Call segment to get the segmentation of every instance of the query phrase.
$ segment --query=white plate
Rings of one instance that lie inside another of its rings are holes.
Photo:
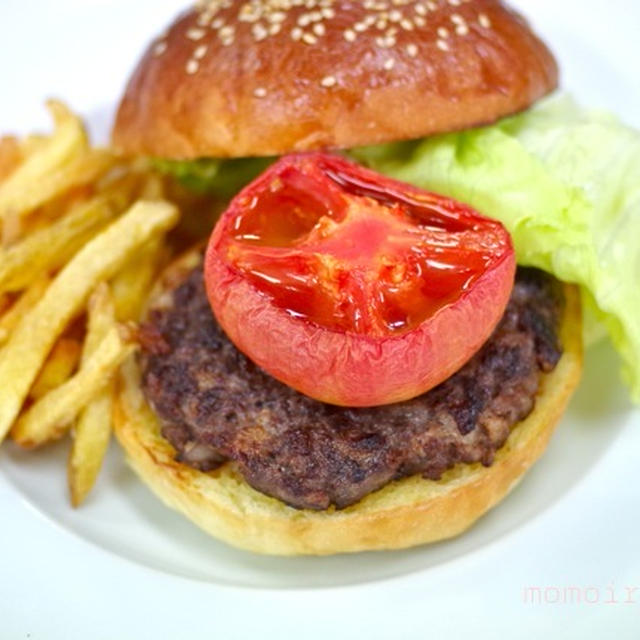
[[[68,505],[65,482],[65,443],[38,453],[26,453],[4,444],[0,454],[0,638],[104,638],[175,637],[190,634],[231,637],[350,636],[358,632],[372,638],[495,636],[538,637],[542,632],[585,638],[616,631],[619,637],[635,637],[640,601],[640,562],[635,540],[640,522],[640,492],[633,472],[640,448],[640,412],[631,409],[617,380],[615,356],[606,345],[589,352],[585,379],[545,457],[501,506],[482,520],[472,531],[456,540],[412,551],[314,559],[268,559],[233,550],[209,538],[158,503],[124,465],[118,448],[112,447],[105,472],[86,506],[74,512]],[[175,0],[124,1],[76,0],[25,3],[5,0],[0,6],[0,88],[0,131],[28,131],[48,124],[40,103],[48,95],[60,96],[88,117],[95,135],[106,138],[113,105],[143,44],[182,6]],[[640,5],[626,1],[566,3],[540,1],[517,3],[552,45],[563,67],[563,84],[587,104],[609,108],[640,127],[640,85],[636,70]],[[541,598],[541,604],[527,603],[525,598]]]

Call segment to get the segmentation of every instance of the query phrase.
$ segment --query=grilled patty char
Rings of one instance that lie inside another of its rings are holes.
[[[541,373],[552,370],[562,354],[557,333],[562,306],[561,290],[556,280],[534,269],[519,269],[512,295],[503,318],[487,343],[460,371],[434,389],[410,401],[378,407],[352,409],[324,404],[302,395],[270,377],[236,349],[217,324],[207,301],[201,268],[197,268],[171,293],[171,305],[152,309],[141,331],[143,346],[141,357],[144,393],[163,423],[163,434],[176,449],[179,461],[207,472],[228,461],[233,461],[248,483],[256,489],[298,508],[325,509],[332,505],[342,509],[393,480],[418,473],[434,480],[457,462],[491,464],[496,451],[504,444],[512,426],[527,416],[533,407]]]

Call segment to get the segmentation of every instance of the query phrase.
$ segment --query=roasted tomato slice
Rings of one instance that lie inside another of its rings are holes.
[[[512,288],[515,263],[511,239],[502,225],[455,201],[382,176],[334,155],[318,153],[284,156],[234,198],[212,232],[205,260],[205,278],[210,304],[222,328],[241,351],[275,378],[319,401],[348,406],[371,406],[404,400],[419,395],[446,379],[464,364],[488,338],[503,313]]]

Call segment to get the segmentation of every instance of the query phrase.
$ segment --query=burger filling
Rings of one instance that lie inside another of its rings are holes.
[[[162,433],[175,448],[178,461],[206,472],[232,462],[251,486],[296,508],[321,509],[346,507],[394,480],[417,474],[433,480],[458,463],[479,463],[490,466],[498,449],[504,444],[513,426],[531,413],[542,374],[553,370],[560,358],[559,327],[564,298],[558,281],[538,270],[520,268],[504,316],[487,342],[463,368],[431,391],[406,402],[359,409],[330,405],[311,399],[271,377],[236,349],[215,321],[208,302],[201,267],[197,268],[170,293],[170,304],[151,309],[142,331],[143,391],[162,422]]]

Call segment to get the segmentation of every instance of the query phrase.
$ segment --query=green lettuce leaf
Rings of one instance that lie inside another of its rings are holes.
[[[640,133],[626,127],[610,115],[582,109],[566,96],[550,98],[524,113],[488,127],[416,141],[352,150],[351,156],[375,169],[399,179],[465,201],[487,215],[501,220],[512,234],[519,262],[547,270],[563,280],[580,284],[588,313],[601,319],[623,360],[623,376],[630,386],[633,400],[640,403]]]
[[[273,162],[274,158],[244,158],[223,160],[212,158],[205,158],[187,161],[181,161],[156,158],[152,162],[154,167],[160,172],[172,175],[186,188],[198,194],[210,194],[224,200],[230,199],[243,187],[250,182]]]

